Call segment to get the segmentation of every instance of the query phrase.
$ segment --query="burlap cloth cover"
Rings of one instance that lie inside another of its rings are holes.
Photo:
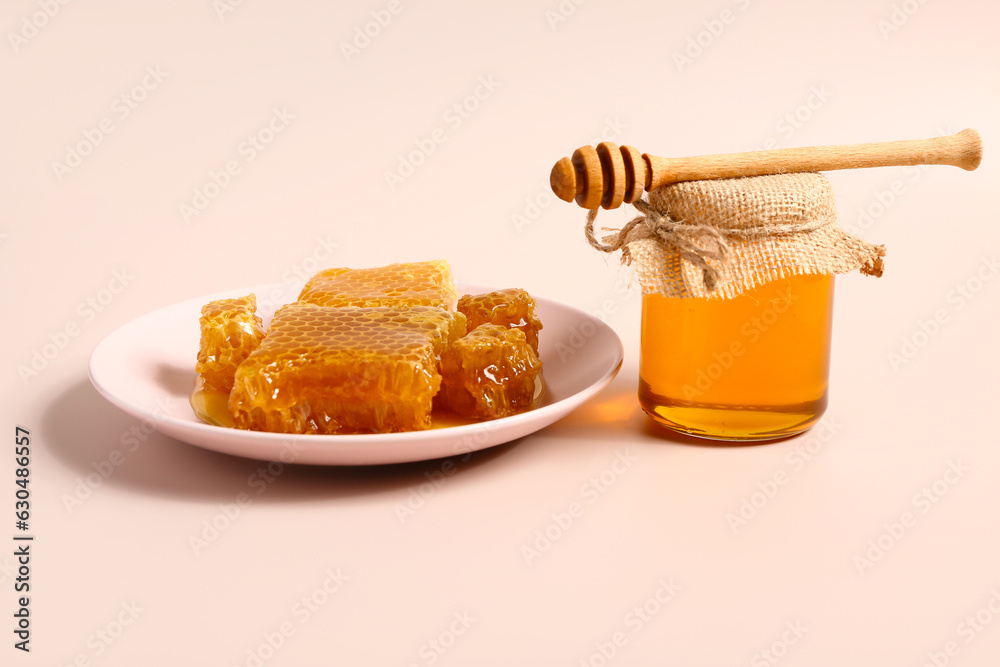
[[[647,200],[633,203],[641,214],[618,232],[597,241],[592,230],[596,211],[589,214],[586,233],[593,246],[606,252],[622,249],[622,261],[632,264],[644,294],[654,293],[677,298],[733,297],[766,282],[794,275],[809,274],[842,274],[858,269],[864,274],[882,276],[884,247],[870,244],[847,233],[837,225],[834,198],[828,178],[819,173],[796,173],[739,178],[678,182],[651,191]]]

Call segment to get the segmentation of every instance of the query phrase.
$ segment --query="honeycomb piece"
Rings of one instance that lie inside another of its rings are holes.
[[[466,319],[463,314],[453,311],[448,311],[438,307],[424,306],[415,306],[411,307],[373,307],[356,309],[365,311],[351,314],[359,321],[370,321],[383,323],[387,325],[399,325],[414,328],[421,328],[426,331],[432,344],[435,358],[439,359],[442,353],[467,333]]]
[[[499,325],[523,331],[528,343],[537,354],[538,347],[538,333],[543,327],[534,312],[536,302],[524,289],[505,289],[478,295],[464,295],[458,301],[457,310],[466,315],[468,328],[472,330],[486,323]]]
[[[431,424],[432,397],[437,393],[441,381],[434,349],[454,334],[448,325],[465,324],[460,317],[445,318],[446,311],[430,308],[410,316],[406,310],[385,308],[330,308],[299,302],[285,305],[275,314],[264,342],[238,367],[229,404],[236,428],[288,433],[315,433],[390,432],[427,429]]]
[[[450,266],[444,259],[425,262],[394,264],[383,267],[359,269],[334,268],[321,271],[310,278],[299,295],[299,300],[330,307],[421,306],[433,306],[453,311],[458,294],[453,284]]]
[[[435,357],[439,359],[445,350],[451,347],[459,339],[467,335],[467,321],[465,316],[461,313],[428,306],[416,306],[411,308],[383,307],[367,308],[373,318],[377,315],[383,316],[389,322],[411,326],[419,325],[427,331],[431,338]]]
[[[518,329],[509,329],[501,325],[483,324],[446,350],[441,359],[442,385],[438,398],[439,404],[462,416],[488,419],[508,416],[529,409],[532,405],[535,389],[535,381],[541,370],[542,363],[527,341],[524,332]]]
[[[233,385],[235,371],[241,362],[257,348],[264,336],[262,321],[256,314],[256,299],[254,293],[244,297],[223,299],[210,302],[202,307],[200,320],[201,336],[196,369],[206,389],[229,392]]]

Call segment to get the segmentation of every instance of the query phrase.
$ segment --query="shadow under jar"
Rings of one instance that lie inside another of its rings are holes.
[[[642,313],[639,399],[645,412],[660,425],[688,435],[725,441],[754,441],[787,437],[807,430],[821,418],[827,406],[833,298],[833,275],[796,275],[766,283],[730,299],[676,298],[649,293],[643,296]]]

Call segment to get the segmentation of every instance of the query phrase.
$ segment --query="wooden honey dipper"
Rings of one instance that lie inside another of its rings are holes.
[[[574,152],[572,158],[563,158],[554,165],[550,177],[551,190],[561,199],[568,202],[575,200],[584,209],[612,209],[640,198],[643,192],[674,182],[772,174],[889,166],[948,164],[972,171],[980,165],[982,154],[981,138],[975,130],[966,129],[953,135],[928,139],[832,146],[821,146],[678,158],[665,158],[641,153],[633,147],[604,141],[596,147],[584,146]]]

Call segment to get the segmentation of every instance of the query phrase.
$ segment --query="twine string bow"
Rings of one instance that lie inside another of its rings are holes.
[[[692,224],[674,220],[668,215],[655,210],[647,201],[639,199],[632,203],[640,213],[615,234],[606,235],[603,243],[596,238],[593,226],[599,209],[588,210],[585,232],[588,241],[593,248],[609,253],[620,249],[626,262],[631,261],[626,243],[647,238],[657,238],[663,243],[676,249],[680,256],[700,269],[706,289],[713,291],[718,287],[721,276],[719,269],[707,263],[710,259],[724,266],[729,261],[730,248],[722,232],[715,226],[704,224]]]
[[[701,270],[704,286],[711,293],[720,286],[726,267],[731,263],[732,251],[727,239],[755,239],[764,236],[779,236],[813,231],[829,223],[824,220],[813,220],[800,223],[767,225],[742,228],[720,228],[714,225],[701,223],[688,223],[671,218],[669,213],[658,211],[645,200],[639,199],[631,204],[641,213],[616,232],[604,237],[603,242],[597,239],[594,229],[594,224],[599,208],[588,211],[585,229],[585,235],[591,246],[598,250],[608,253],[621,249],[623,262],[631,262],[627,244],[643,239],[656,238],[668,247],[674,248],[682,259],[686,260]]]

